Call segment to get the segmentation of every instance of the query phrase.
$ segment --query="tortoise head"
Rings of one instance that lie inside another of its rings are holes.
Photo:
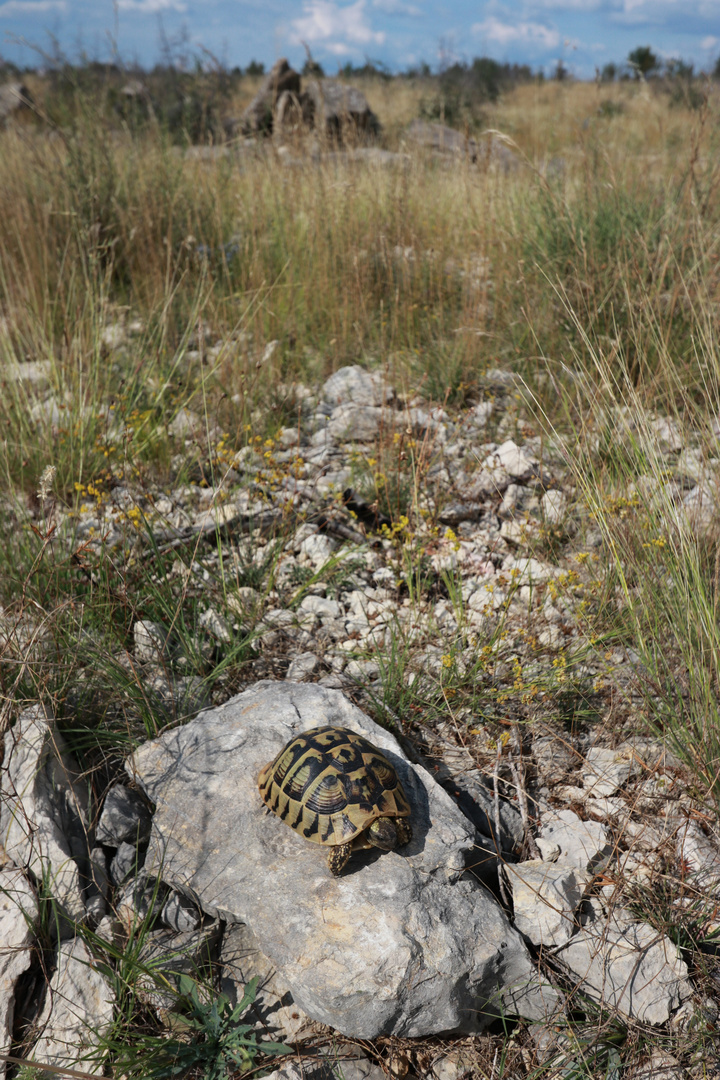
[[[394,822],[391,818],[385,817],[381,817],[372,822],[367,831],[367,841],[373,846],[386,850],[394,850],[398,842],[397,830]]]

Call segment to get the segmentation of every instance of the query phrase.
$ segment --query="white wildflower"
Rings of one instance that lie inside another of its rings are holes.
[[[52,465],[48,465],[44,469],[39,481],[39,486],[37,492],[37,497],[40,502],[44,501],[47,497],[50,491],[57,471],[56,466]]]

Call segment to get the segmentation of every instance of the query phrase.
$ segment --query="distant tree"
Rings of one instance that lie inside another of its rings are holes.
[[[720,80],[720,58],[719,56],[715,63],[712,73],[712,77],[716,79]]]
[[[694,65],[680,59],[669,59],[665,65],[665,74],[671,78],[691,81],[694,73]]]
[[[634,72],[637,79],[645,78],[659,68],[660,64],[658,57],[654,54],[649,46],[640,46],[633,50],[628,56],[628,63]]]
[[[425,61],[421,61],[418,65],[409,67],[405,73],[405,77],[410,78],[419,78],[426,79],[431,77],[431,66]]]
[[[602,82],[612,82],[617,78],[618,70],[616,63],[611,62],[604,65],[600,74],[600,78]]]
[[[559,59],[553,73],[553,78],[558,81],[564,81],[569,77],[570,73],[568,69],[562,61]]]
[[[264,63],[252,60],[245,70],[245,75],[253,77],[262,76],[265,72],[265,67]]]

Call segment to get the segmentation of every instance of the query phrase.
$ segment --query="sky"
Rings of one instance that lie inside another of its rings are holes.
[[[621,63],[636,46],[648,44],[661,59],[680,58],[708,71],[720,55],[720,0],[444,0],[153,0],[0,0],[0,56],[23,66],[42,66],[44,56],[58,49],[71,60],[84,54],[100,61],[118,57],[127,64],[151,65],[171,50],[180,55],[200,56],[243,68],[253,59],[269,65],[283,55],[298,69],[305,60],[304,42],[329,75],[348,62],[362,65],[368,57],[398,72],[426,61],[435,71],[442,62],[469,61],[476,56],[489,56],[501,62],[522,63],[550,74],[559,61],[579,78],[592,78],[596,68],[611,62]]]

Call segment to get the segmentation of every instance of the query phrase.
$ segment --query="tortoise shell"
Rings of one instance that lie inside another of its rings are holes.
[[[372,846],[363,841],[363,833],[379,818],[402,819],[410,816],[411,808],[394,768],[384,755],[365,738],[350,730],[329,726],[312,729],[292,739],[269,764],[263,767],[257,780],[265,804],[293,829],[310,842],[331,846],[353,844],[354,848]],[[407,826],[400,836],[411,835]]]

